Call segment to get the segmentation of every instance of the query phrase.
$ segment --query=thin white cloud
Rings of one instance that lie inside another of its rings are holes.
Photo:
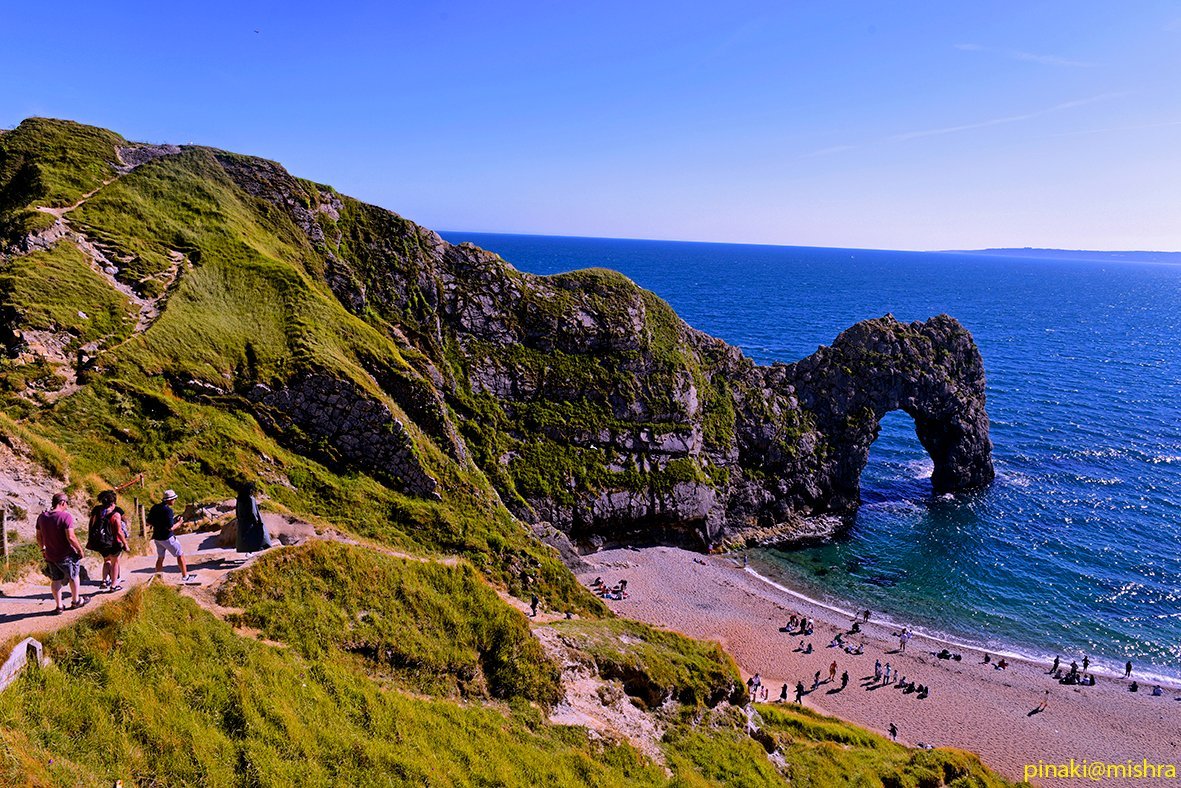
[[[822,148],[799,156],[801,160],[828,156],[882,144],[903,142],[921,138],[950,134],[1029,120],[1062,111],[1124,96],[1129,93],[1107,93],[1060,103],[1044,109],[1026,113],[989,119],[976,122],[944,127],[904,132],[860,145],[842,144]],[[1065,136],[1077,134],[1097,133],[1181,125],[1181,121],[1176,121],[1139,126],[1117,127],[1071,132],[1049,136]]]
[[[988,47],[973,43],[959,43],[954,45],[954,48],[962,51],[981,52],[999,55],[1010,59],[1027,62],[1031,62],[1054,66],[1077,68],[1091,68],[1094,64],[1054,55],[1027,52],[1016,50],[1002,50]]]
[[[1155,123],[1132,125],[1079,130],[1068,132],[1063,132],[1051,135],[1048,137],[1060,137],[1075,136],[1116,132],[1123,132],[1144,130],[1157,128],[1181,126],[1181,120]]]
[[[804,159],[821,157],[844,152],[856,149],[859,146],[851,145],[836,145],[824,148],[803,155],[799,157]]]
[[[1021,114],[994,118],[976,122],[952,126],[905,132],[891,136],[887,140],[897,142],[933,136],[949,134],[1028,120],[1069,109],[1115,98],[1127,94],[1119,93],[1108,93],[1081,99],[1065,102],[1037,111]]]

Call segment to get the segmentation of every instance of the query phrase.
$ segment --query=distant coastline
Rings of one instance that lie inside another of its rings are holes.
[[[971,255],[981,255],[1001,257],[1052,260],[1130,263],[1149,263],[1175,265],[1181,265],[1181,252],[1155,251],[1109,251],[1075,250],[1023,247],[1025,248],[994,248],[971,250],[949,250],[937,252]]]

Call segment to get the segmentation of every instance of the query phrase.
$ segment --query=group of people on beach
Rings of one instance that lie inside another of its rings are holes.
[[[900,671],[892,667],[889,661],[883,666],[880,659],[875,661],[874,675],[872,681],[866,680],[865,687],[894,685],[906,694],[916,693],[916,697],[921,700],[927,698],[930,692],[929,686],[910,681],[904,676],[900,675]]]
[[[930,687],[907,679],[887,662],[884,667],[880,659],[875,661],[874,675],[865,679],[862,685],[869,689],[892,684],[907,694],[915,694],[920,699],[925,699],[930,693]],[[864,643],[852,640],[849,636],[861,633],[861,626],[870,620],[870,611],[866,610],[858,614],[846,632],[837,632],[827,648],[839,648],[851,655],[861,655],[865,653]],[[804,696],[816,690],[823,684],[835,683],[839,664],[834,659],[828,667],[828,679],[822,679],[822,671],[817,670],[812,678],[811,688],[807,689],[803,680],[797,682],[795,688],[795,703],[802,703]],[[815,627],[815,621],[806,617],[792,614],[780,631],[792,635],[811,635]],[[757,673],[747,682],[753,700],[765,700],[768,693],[762,685],[761,676]],[[900,639],[898,652],[905,652],[906,645],[914,635],[906,628],[893,634]],[[812,643],[802,639],[794,651],[807,655],[813,653]],[[845,670],[841,675],[839,688],[829,690],[830,694],[843,691],[849,683],[849,674]],[[788,702],[789,685],[784,683],[780,691],[779,702]]]
[[[84,550],[94,551],[102,560],[100,592],[117,592],[123,589],[122,557],[131,550],[128,517],[118,503],[116,490],[105,490],[98,495],[96,503],[90,510],[87,526],[87,539],[84,547],[75,532],[75,520],[69,509],[69,496],[64,492],[55,493],[47,510],[40,514],[36,522],[36,540],[45,562],[43,571],[50,581],[55,614],[62,614],[67,608],[63,605],[62,591],[68,585],[71,595],[70,610],[84,607],[89,600],[80,594],[79,581]],[[175,534],[179,521],[172,507],[179,495],[169,488],[147,513],[146,519],[157,554],[155,574],[162,574],[166,555],[172,555],[176,560],[182,583],[194,583],[197,579],[187,566],[184,549]],[[250,553],[271,547],[271,540],[258,510],[255,485],[247,481],[240,488],[236,504],[238,523],[237,551]]]
[[[1093,673],[1088,672],[1090,664],[1089,656],[1083,655],[1081,667],[1076,660],[1071,660],[1068,672],[1063,669],[1060,655],[1056,655],[1047,673],[1064,685],[1073,686],[1096,686],[1096,679]],[[1133,662],[1129,659],[1125,664],[1123,678],[1131,679],[1133,671]],[[1137,680],[1132,680],[1128,686],[1130,692],[1139,692],[1141,686]],[[1163,695],[1163,688],[1159,684],[1154,686],[1151,693],[1154,697]]]
[[[622,579],[614,586],[610,586],[600,577],[596,577],[589,587],[598,596],[603,599],[620,600],[628,598],[627,586],[628,580]]]

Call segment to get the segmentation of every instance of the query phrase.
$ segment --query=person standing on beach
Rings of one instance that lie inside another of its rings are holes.
[[[1131,660],[1129,660],[1126,662],[1124,678],[1130,678],[1132,673],[1133,668],[1133,664]]]
[[[849,676],[847,671],[843,671],[841,678],[841,682],[840,689],[843,690],[847,685],[849,680]]]
[[[1048,689],[1045,690],[1043,698],[1036,710],[1038,712],[1044,712],[1047,708],[1049,696],[1050,693]]]
[[[65,609],[62,604],[61,595],[63,585],[68,584],[71,592],[71,608],[79,608],[87,603],[80,595],[78,586],[79,572],[79,562],[83,555],[83,550],[74,531],[74,518],[67,509],[68,501],[66,494],[58,492],[53,495],[50,509],[42,513],[36,521],[36,539],[46,562],[46,569],[51,581],[51,590],[55,605],[55,614],[61,614]]]
[[[897,741],[897,734],[898,730],[895,724],[891,722],[888,727],[888,731],[893,741]]]
[[[802,705],[802,699],[805,693],[805,689],[802,681],[798,681],[796,686],[795,699],[795,703]]]
[[[1089,656],[1084,655],[1082,663],[1083,671],[1086,672],[1089,666]]]
[[[1060,656],[1056,655],[1054,659],[1051,667],[1048,672],[1051,674],[1055,673],[1059,669],[1060,663]]]
[[[874,673],[874,677],[875,681],[880,681],[882,674],[882,666],[880,660],[875,660]]]
[[[821,673],[819,670],[815,672],[814,677],[812,688],[814,690],[819,686]]]
[[[783,683],[781,690],[781,693],[779,699],[780,703],[787,702],[789,689],[787,684]]]
[[[835,679],[837,668],[837,664],[835,660],[830,663],[829,669],[829,683],[833,682]]]

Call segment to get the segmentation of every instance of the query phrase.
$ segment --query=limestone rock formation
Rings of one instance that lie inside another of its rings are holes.
[[[0,235],[14,239],[5,266],[50,258],[78,279],[83,294],[111,286],[131,300],[150,290],[166,319],[176,302],[188,317],[138,322],[131,342],[121,301],[98,301],[85,309],[65,300],[50,315],[30,301],[0,292],[0,339],[8,356],[21,356],[27,329],[51,330],[69,338],[69,351],[93,348],[92,378],[118,368],[117,357],[127,355],[121,403],[143,379],[175,396],[245,412],[286,445],[328,464],[367,474],[406,495],[433,500],[458,490],[496,500],[543,533],[549,525],[564,535],[554,543],[588,549],[616,543],[667,542],[706,548],[727,540],[800,541],[830,537],[858,505],[860,475],[884,413],[901,409],[913,418],[918,439],[934,460],[933,491],[952,492],[986,485],[993,477],[982,358],[968,331],[948,315],[903,325],[889,315],[857,324],[805,360],[760,368],[737,349],[687,326],[664,301],[614,271],[591,269],[550,276],[524,274],[490,251],[445,242],[439,235],[388,211],[293,176],[273,162],[192,146],[137,146],[103,130],[39,120],[7,135],[0,149]],[[64,212],[103,248],[56,232]],[[59,160],[39,159],[46,138],[77,155]],[[100,325],[87,316],[98,307],[115,315]],[[104,261],[119,261],[113,273],[93,278]]]

